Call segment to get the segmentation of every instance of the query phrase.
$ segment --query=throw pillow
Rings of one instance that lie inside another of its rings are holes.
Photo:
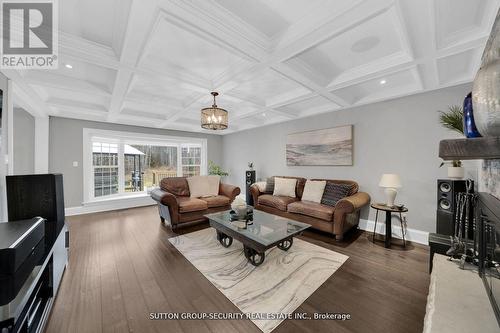
[[[218,175],[211,175],[207,176],[204,177],[207,177],[208,185],[208,191],[207,195],[213,196],[217,196],[219,194],[220,180],[221,177]]]
[[[350,184],[327,183],[321,200],[321,204],[332,206],[335,206],[337,202],[343,198],[347,197],[352,190],[354,185]]]
[[[266,191],[266,184],[268,184],[264,181],[259,181],[261,182],[257,182],[252,185],[256,185],[260,192],[263,193]]]
[[[274,181],[275,183],[273,194],[275,196],[279,196],[296,197],[295,192],[296,187],[297,179],[290,178],[283,178],[275,177]]]
[[[325,191],[326,181],[317,181],[307,180],[304,189],[303,194],[301,200],[310,201],[312,202],[321,203],[324,191]]]
[[[272,193],[274,192],[275,182],[275,177],[268,177],[266,180],[266,184],[265,191],[263,192],[268,193]]]
[[[220,176],[210,175],[212,176],[194,176],[186,178],[189,188],[190,193],[190,197],[194,197],[194,198],[215,196],[218,195],[219,191]]]

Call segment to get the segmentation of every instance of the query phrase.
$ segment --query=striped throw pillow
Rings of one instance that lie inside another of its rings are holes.
[[[268,177],[266,180],[266,184],[265,191],[263,192],[267,193],[271,193],[271,195],[274,191],[275,183],[274,177]]]
[[[335,206],[338,201],[348,196],[352,190],[355,185],[349,184],[345,184],[331,183],[327,182],[321,201],[321,204],[332,206]]]

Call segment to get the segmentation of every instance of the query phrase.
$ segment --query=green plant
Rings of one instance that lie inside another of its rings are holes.
[[[213,161],[209,161],[208,171],[209,175],[215,175],[224,176],[228,176],[229,174],[229,173],[223,170],[220,166],[215,164]]]
[[[448,112],[441,111],[437,111],[440,113],[439,120],[442,126],[450,130],[455,131],[464,136],[463,128],[463,124],[464,118],[462,107],[455,105],[454,106],[450,106]]]
[[[460,167],[462,166],[462,162],[459,160],[455,160],[451,161],[443,161],[440,165],[440,167],[444,166],[446,164],[450,164],[454,167]]]

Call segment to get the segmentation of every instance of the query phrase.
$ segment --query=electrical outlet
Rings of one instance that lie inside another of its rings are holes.
[[[72,167],[78,167],[79,164],[78,161],[73,161],[72,165],[74,166]]]

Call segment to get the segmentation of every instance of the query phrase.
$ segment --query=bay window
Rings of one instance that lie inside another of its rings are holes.
[[[165,136],[91,129],[84,129],[84,201],[89,202],[111,198],[128,197],[132,195],[145,195],[148,189],[159,185],[161,179],[169,177],[202,175],[207,174],[206,151],[207,144],[206,139]]]

